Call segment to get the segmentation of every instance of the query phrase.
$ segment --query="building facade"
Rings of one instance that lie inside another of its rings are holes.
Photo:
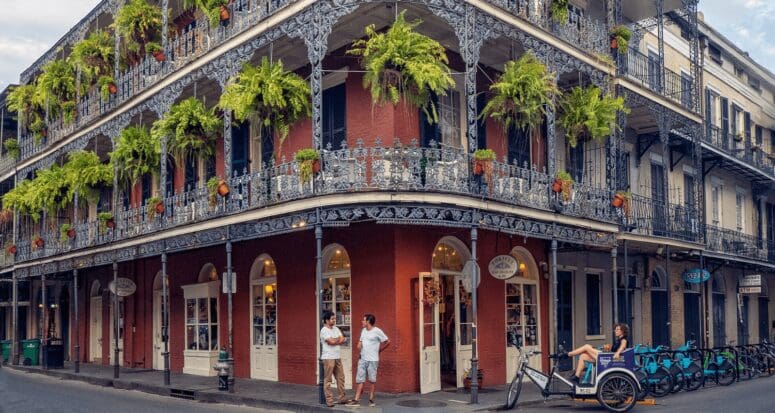
[[[634,342],[676,344],[693,337],[701,344],[756,342],[771,334],[767,280],[772,278],[768,194],[772,145],[774,77],[701,21],[695,0],[643,2],[571,0],[567,18],[554,20],[549,1],[472,0],[468,1],[242,0],[228,5],[229,18],[212,26],[205,15],[165,0],[149,2],[165,10],[159,42],[165,56],[128,54],[125,40],[109,27],[124,2],[105,0],[20,76],[22,85],[36,84],[51,65],[97,31],[106,31],[116,44],[112,72],[115,90],[81,86],[77,69],[73,116],[61,116],[47,104],[39,114],[43,128],[21,121],[17,127],[18,157],[3,150],[0,179],[4,192],[67,160],[68,153],[87,149],[106,164],[127,127],[149,127],[179,103],[193,97],[212,109],[243,64],[277,60],[310,83],[312,116],[293,124],[284,140],[256,118],[237,123],[229,110],[216,111],[224,125],[210,153],[197,157],[176,157],[163,136],[159,166],[129,185],[116,178],[90,199],[76,194],[55,211],[10,211],[1,223],[5,251],[0,272],[0,338],[13,341],[13,362],[25,362],[18,340],[41,337],[44,344],[62,338],[70,360],[162,370],[167,357],[171,371],[212,376],[219,349],[228,348],[239,378],[315,384],[320,307],[333,310],[348,341],[342,354],[351,386],[361,316],[371,312],[393,343],[381,356],[379,386],[394,393],[461,386],[477,342],[478,363],[488,384],[510,381],[519,351],[611,341],[615,320],[631,323]],[[561,90],[592,85],[625,99],[630,114],[621,113],[610,139],[570,145],[549,107],[539,130],[529,134],[480,117],[491,84],[507,63],[530,52],[553,73]],[[444,46],[455,86],[434,100],[440,122],[429,123],[424,112],[405,104],[373,104],[358,58],[346,52],[370,24],[383,31],[405,11],[408,20],[422,19],[416,30]],[[505,280],[490,276],[487,263],[500,254],[512,256],[518,264],[516,275]],[[471,156],[480,147],[496,152],[491,178],[475,176]],[[306,147],[318,151],[320,170],[307,176],[293,154]],[[611,48],[610,32],[619,25],[629,26],[633,36],[626,53]],[[575,182],[568,198],[550,189],[557,171],[567,171]],[[759,273],[764,283],[759,294],[738,294],[738,279]],[[684,283],[682,273],[693,268],[709,269],[713,279],[703,284]],[[229,185],[228,196],[212,196],[206,185],[213,177]],[[625,209],[611,205],[616,191],[630,192]],[[110,284],[118,280],[130,290],[120,298],[112,294]],[[477,264],[481,271],[479,287],[473,287]],[[232,294],[225,293],[228,279],[235,280]]]

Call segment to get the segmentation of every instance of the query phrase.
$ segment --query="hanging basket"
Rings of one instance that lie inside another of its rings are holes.
[[[165,52],[161,50],[157,50],[158,51],[154,51],[152,54],[155,60],[159,63],[163,62],[166,58]]]
[[[112,229],[115,228],[115,220],[111,218],[112,219],[107,219],[105,222],[105,226],[108,228]]]
[[[220,180],[217,189],[218,193],[221,197],[225,197],[230,193],[230,189],[228,185],[224,180]]]
[[[162,201],[155,203],[155,212],[158,214],[163,214],[165,210],[165,207],[163,202]]]
[[[563,185],[562,181],[558,179],[555,179],[552,185],[552,191],[555,193],[559,193],[562,191]]]
[[[71,228],[67,230],[67,237],[71,239],[75,238],[76,232],[74,228]]]
[[[43,238],[39,237],[38,237],[33,240],[33,242],[34,246],[39,249],[39,248],[43,248],[45,246],[45,242]]]
[[[115,95],[117,92],[118,91],[117,86],[115,83],[112,82],[108,84],[108,90],[110,94]]]
[[[619,194],[615,194],[613,199],[612,200],[612,206],[615,208],[620,208],[624,206],[625,198],[623,195]]]
[[[227,7],[221,4],[220,9],[220,13],[219,11],[220,19],[223,23],[224,22],[228,21],[230,18],[230,13]]]
[[[17,246],[15,245],[11,245],[6,248],[6,252],[11,255],[15,255],[17,252]]]

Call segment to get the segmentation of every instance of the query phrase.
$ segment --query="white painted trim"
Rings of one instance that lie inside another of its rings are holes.
[[[334,72],[328,74],[324,76],[322,80],[323,90],[337,86],[345,82],[348,76],[349,72],[349,66],[344,66],[346,67],[341,68]]]
[[[652,152],[650,152],[649,155],[650,160],[653,162],[664,166],[664,161],[662,155]]]
[[[723,186],[724,184],[724,180],[715,176],[711,176],[711,184],[714,185]]]
[[[697,175],[696,169],[690,165],[684,164],[682,167],[684,173],[686,173],[695,176]]]
[[[606,335],[586,335],[585,338],[588,341],[604,340],[606,339]]]
[[[710,89],[715,98],[720,98],[722,94],[720,90],[720,89],[709,83],[708,83],[705,85],[707,89]]]
[[[736,185],[735,190],[736,188],[736,193],[744,195],[747,195],[747,189],[743,187],[739,186]]]

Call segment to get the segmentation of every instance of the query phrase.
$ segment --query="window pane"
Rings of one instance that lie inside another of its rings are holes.
[[[198,325],[198,350],[208,350],[210,341],[209,336],[209,329],[207,325]]]
[[[219,321],[218,318],[218,306],[217,299],[215,298],[210,298],[210,322],[211,324],[215,324],[217,325]]]
[[[199,298],[198,301],[198,318],[199,324],[205,324],[209,321],[208,320],[207,298]]]
[[[187,324],[195,324],[196,322],[196,300],[194,299],[188,299],[186,305],[186,310]]]
[[[265,345],[276,345],[277,343],[276,333],[276,329],[267,327],[266,332],[266,340]]]
[[[600,327],[600,276],[596,274],[588,274],[586,278],[587,282],[587,335],[597,335],[601,334]]]
[[[187,349],[192,350],[198,349],[197,348],[197,346],[195,330],[195,326],[189,324],[186,328],[187,345]]]
[[[218,348],[218,341],[219,343],[218,336],[218,328],[217,326],[213,326],[210,328],[211,332],[210,350],[217,350]]]

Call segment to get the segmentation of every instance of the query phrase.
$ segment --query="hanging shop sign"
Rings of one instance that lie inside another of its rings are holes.
[[[762,292],[762,287],[744,287],[740,286],[739,288],[738,286],[738,293],[741,294],[761,294]]]
[[[710,272],[704,269],[699,268],[689,269],[683,272],[683,280],[688,283],[699,284],[705,282],[709,280],[711,276]]]
[[[474,288],[478,288],[481,280],[480,273],[480,269],[477,263],[472,260],[466,261],[466,263],[462,271],[463,275],[462,283],[464,288],[467,292],[472,292]]]
[[[116,282],[111,281],[109,284],[109,288],[110,292],[122,297],[130,296],[135,293],[136,289],[136,285],[130,278],[117,278]],[[119,286],[116,289],[116,283]]]
[[[498,255],[491,260],[488,266],[488,270],[493,277],[500,280],[505,280],[514,276],[518,269],[518,263],[516,259],[509,255]]]
[[[740,279],[739,283],[739,287],[761,287],[762,283],[761,276],[760,274],[753,274],[751,275],[747,275]]]

